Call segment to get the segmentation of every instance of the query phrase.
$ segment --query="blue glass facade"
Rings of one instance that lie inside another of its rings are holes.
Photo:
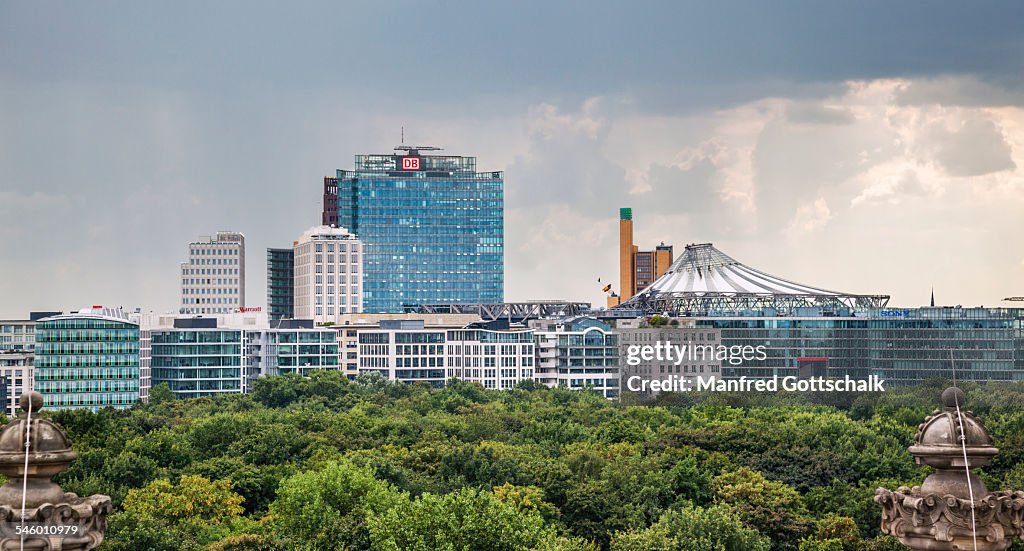
[[[363,297],[363,312],[400,312],[408,305],[436,303],[490,303],[503,301],[504,261],[503,172],[476,172],[476,157],[425,155],[410,147],[402,155],[357,155],[354,171],[338,170],[338,225],[355,233],[365,243]]]
[[[167,329],[153,331],[151,347],[152,385],[167,383],[177,398],[181,399],[215,395],[225,393],[238,393],[243,391],[243,368],[245,364],[242,345],[244,331],[237,329]]]
[[[1024,346],[1022,311],[991,308],[934,308],[878,309],[836,316],[808,311],[792,317],[760,316],[754,311],[735,316],[712,316],[692,319],[698,327],[712,327],[721,330],[721,343],[727,346],[766,346],[767,358],[762,361],[746,361],[740,366],[721,366],[725,377],[763,377],[795,375],[802,362],[823,359],[827,364],[829,375],[861,378],[876,374],[890,384],[915,384],[930,378],[951,378],[954,361],[959,379],[979,381],[1024,381],[1021,351]]]
[[[273,320],[294,318],[294,249],[285,249],[267,248],[267,309],[269,318]]]
[[[35,390],[43,394],[46,407],[50,409],[97,409],[105,407],[124,409],[132,406],[139,398],[139,326],[125,318],[112,316],[113,311],[108,309],[100,314],[84,312],[42,319],[37,322],[34,366]]]

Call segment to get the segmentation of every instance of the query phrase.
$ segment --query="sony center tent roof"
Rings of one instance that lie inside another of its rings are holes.
[[[890,298],[886,295],[860,295],[823,289],[795,282],[769,274],[743,264],[723,253],[709,243],[688,245],[682,254],[660,278],[621,306],[628,308],[640,308],[650,312],[667,312],[696,315],[725,311],[774,309],[780,314],[787,314],[797,307],[822,307],[826,309],[851,308],[884,308]]]

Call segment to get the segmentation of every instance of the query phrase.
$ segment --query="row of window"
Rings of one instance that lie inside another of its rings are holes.
[[[182,275],[188,276],[203,275],[238,275],[239,272],[238,268],[184,268],[182,271]]]
[[[42,380],[37,378],[35,390],[45,394],[88,392],[138,392],[138,380],[124,380],[120,381],[110,380],[53,381]]]
[[[34,362],[35,367],[40,368],[59,367],[57,368],[70,367],[127,367],[138,366],[140,358],[136,355],[112,355],[108,356],[88,355],[52,355],[36,356]]]
[[[116,368],[108,367],[96,367],[56,369],[48,369],[37,364],[33,376],[38,380],[80,380],[103,379],[133,379],[139,376],[138,370],[127,367]]]
[[[349,244],[343,243],[323,243],[317,242],[315,245],[315,251],[319,253],[325,250],[329,253],[335,252],[336,248],[338,252],[343,253],[348,252],[349,248]],[[360,249],[359,244],[353,243],[351,246],[351,253],[358,253]],[[356,262],[358,257],[354,254],[352,257],[352,262]]]
[[[100,342],[137,341],[139,337],[139,330],[133,327],[129,329],[41,329],[36,333],[36,343],[51,342],[69,342],[73,341],[84,342]]]
[[[238,258],[191,258],[189,264],[192,265],[238,265]]]
[[[126,393],[74,393],[54,395],[44,395],[44,404],[52,409],[64,408],[69,409],[85,407],[96,408],[111,406],[121,409],[126,408],[138,401],[139,395],[136,391]]]

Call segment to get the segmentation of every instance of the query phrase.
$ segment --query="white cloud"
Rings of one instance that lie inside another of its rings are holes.
[[[12,175],[0,193],[0,225],[6,237],[0,257],[33,256],[34,268],[0,267],[2,314],[21,315],[30,308],[113,302],[159,308],[176,302],[175,270],[189,239],[221,229],[246,231],[250,253],[249,296],[262,302],[262,249],[287,243],[319,218],[319,177],[350,166],[352,154],[387,150],[404,125],[413,142],[443,145],[448,153],[478,156],[480,170],[506,170],[506,287],[508,299],[559,298],[604,302],[595,280],[617,279],[617,211],[622,206],[634,207],[636,244],[645,250],[663,241],[680,249],[687,243],[713,241],[734,257],[772,273],[828,288],[892,293],[896,304],[921,304],[923,280],[935,284],[952,303],[988,303],[1020,278],[1020,267],[1005,250],[1006,237],[1024,233],[1024,110],[1008,96],[950,77],[940,82],[899,79],[848,82],[841,90],[819,98],[799,90],[722,109],[658,117],[625,100],[593,97],[571,104],[543,101],[490,115],[436,115],[430,109],[375,117],[332,97],[281,99],[265,120],[248,121],[253,106],[233,107],[215,123],[204,118],[212,108],[181,97],[133,95],[133,103],[118,109],[106,105],[102,92],[75,93],[81,103],[46,95],[46,103],[77,105],[52,120],[35,120],[24,112],[45,113],[41,102],[1,116],[15,127],[37,128],[27,139],[0,131],[5,172]],[[57,219],[66,231],[56,250],[24,237],[41,221]],[[44,145],[64,164],[47,166],[18,161]],[[45,135],[37,129],[55,127],[64,119],[72,119],[68,138]],[[116,114],[113,131],[91,132]]]
[[[802,203],[797,209],[792,223],[789,227],[790,234],[799,234],[812,232],[820,229],[826,225],[832,217],[832,213],[825,198],[819,197],[815,201]]]

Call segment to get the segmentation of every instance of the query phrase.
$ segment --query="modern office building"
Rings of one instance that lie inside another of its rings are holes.
[[[330,226],[338,226],[338,212],[339,200],[338,191],[338,178],[326,177],[324,179],[323,208],[321,225]]]
[[[140,323],[139,334],[139,400],[145,403],[149,403],[150,392],[152,388],[152,365],[151,361],[152,343],[152,330],[143,326]],[[136,318],[132,317],[133,321],[138,322]]]
[[[699,327],[691,320],[685,323],[675,320],[671,323],[658,327],[650,326],[646,317],[619,321],[614,329],[619,338],[621,365],[621,392],[635,394],[642,398],[648,398],[661,393],[651,389],[650,385],[643,385],[642,381],[660,381],[670,384],[677,381],[694,381],[698,377],[721,377],[721,362],[713,352],[705,352],[704,346],[717,347],[721,342],[721,331],[715,328]],[[680,355],[671,357],[660,352],[651,359],[643,357],[639,351],[643,347],[660,347],[666,344],[687,349]],[[635,358],[631,365],[630,356]],[[632,390],[630,383],[633,378]]]
[[[673,261],[673,247],[662,242],[652,251],[635,251],[633,260],[634,270],[635,294],[643,290],[666,272]]]
[[[620,393],[621,362],[618,336],[609,325],[596,319],[582,316],[557,320],[531,320],[530,325],[536,332],[536,356],[535,381],[550,387],[563,387],[573,389],[591,388],[609,399],[618,398]]]
[[[315,328],[311,320],[281,320],[273,323],[269,330],[246,332],[246,349],[250,387],[252,378],[262,376],[295,373],[306,377],[315,371],[324,370],[341,371],[337,331],[331,329]]]
[[[34,356],[33,352],[6,352],[0,351],[0,384],[3,388],[0,394],[3,398],[3,413],[10,418],[15,418],[20,410],[19,402],[21,394],[33,386],[33,368]]]
[[[470,325],[463,329],[446,331],[447,377],[478,383],[486,388],[506,390],[513,388],[522,381],[533,380],[535,372],[535,336],[533,331],[525,328],[513,329],[506,323],[497,322],[485,323],[481,322]]]
[[[202,236],[199,240],[189,244],[189,260],[180,265],[181,293],[180,314],[218,314],[236,311],[245,307],[245,239],[242,233],[222,231],[213,236]]]
[[[399,320],[423,322],[425,329],[453,329],[462,328],[472,323],[480,321],[480,317],[475,314],[443,313],[435,314],[411,313],[390,314],[361,312],[347,314],[339,316],[334,327],[337,331],[339,350],[339,361],[344,372],[348,378],[353,379],[359,375],[359,333],[363,331],[379,331],[381,321],[394,321]]]
[[[267,311],[269,318],[273,320],[294,318],[294,287],[295,283],[294,270],[294,249],[267,248]]]
[[[369,312],[401,312],[409,304],[499,303],[503,301],[504,275],[503,172],[477,172],[475,157],[428,154],[438,148],[401,146],[392,154],[355,156],[355,170],[338,170],[334,183],[325,184],[325,209],[329,208],[327,187],[336,185],[338,208],[337,224],[357,234],[366,246],[364,262],[363,310]]]
[[[742,264],[708,244],[688,245],[683,253],[663,276],[627,303],[608,313],[630,315],[667,313],[697,327],[719,330],[723,346],[765,346],[767,358],[720,366],[725,377],[764,377],[824,373],[830,376],[864,378],[874,374],[891,384],[915,384],[931,378],[951,378],[955,367],[959,379],[979,381],[1003,381],[1024,380],[1022,322],[1024,309],[944,307],[890,308],[887,296],[833,291],[791,281]]]
[[[0,352],[6,352],[10,353],[21,352],[32,352],[35,341],[34,337],[35,325],[35,321],[30,319],[28,320],[0,320]]]
[[[510,328],[506,323],[473,324],[460,328],[427,328],[422,320],[381,320],[378,328],[358,331],[358,360],[360,373],[378,373],[388,379],[410,383],[422,382],[438,388],[443,387],[450,377],[478,383],[490,389],[510,389],[520,381],[533,379],[534,369],[534,352],[533,331],[523,328]]]
[[[446,379],[446,361],[444,354],[446,331],[442,329],[426,329],[421,320],[388,320],[380,322],[379,330],[362,331],[358,334],[359,346],[359,373],[377,373],[388,379],[411,383],[416,382],[424,382],[436,388],[444,387]]]
[[[301,319],[311,319],[318,324],[334,323],[339,315],[360,311],[363,305],[364,273],[364,254],[363,243],[345,228],[317,226],[306,231],[294,244],[294,317]]]
[[[177,318],[171,327],[152,329],[152,372],[153,384],[167,383],[177,398],[188,398],[250,392],[257,377],[289,373],[297,373],[307,377],[314,370],[339,370],[338,342],[336,332],[328,329],[314,329],[312,320],[284,320],[274,323],[271,327],[247,328],[244,324],[220,322],[239,320],[212,318]]]
[[[20,395],[33,387],[35,328],[37,320],[62,314],[58,311],[38,312],[34,311],[29,314],[29,319],[7,320],[0,320],[0,378],[2,378],[3,390],[0,395],[4,397],[4,412],[10,417],[15,417],[20,410]]]
[[[177,320],[194,318],[192,316],[184,317],[179,314],[148,312],[138,310],[130,315],[131,319],[139,324],[140,332],[140,397],[141,401],[147,401],[153,384],[152,377],[152,335],[154,330],[162,330],[173,329]],[[241,311],[236,311],[224,314],[212,314],[200,317],[214,319],[219,327],[227,327],[251,330],[265,329],[269,327],[267,315],[261,308],[246,308]]]
[[[212,318],[187,318],[175,320],[173,328],[153,330],[151,347],[152,383],[156,385],[166,382],[177,398],[190,398],[227,393],[242,393],[245,389],[245,362],[243,342],[244,329],[218,328],[217,320]]]
[[[735,366],[723,366],[723,372],[730,377],[769,377],[775,375],[799,375],[803,371],[824,369],[828,376],[864,378],[875,374],[891,385],[919,383],[932,378],[952,378],[955,366],[957,379],[977,381],[1024,381],[1024,373],[1013,350],[1021,344],[1015,335],[1014,324],[1019,322],[1010,313],[999,309],[948,307],[923,307],[909,309],[895,308],[856,310],[825,311],[820,308],[801,309],[789,316],[771,315],[717,315],[692,319],[697,326],[721,330],[723,344],[730,346],[766,346],[767,358],[763,361],[751,361]]]
[[[97,306],[74,313],[44,318],[36,321],[34,369],[34,389],[44,396],[46,407],[53,409],[99,409],[105,407],[128,408],[139,400],[139,327],[122,310]]]
[[[629,299],[646,288],[665,273],[673,262],[673,246],[662,243],[652,251],[642,251],[634,244],[632,208],[621,208],[619,223],[619,277],[620,287],[618,293],[614,293],[608,297],[608,304],[611,308]]]

